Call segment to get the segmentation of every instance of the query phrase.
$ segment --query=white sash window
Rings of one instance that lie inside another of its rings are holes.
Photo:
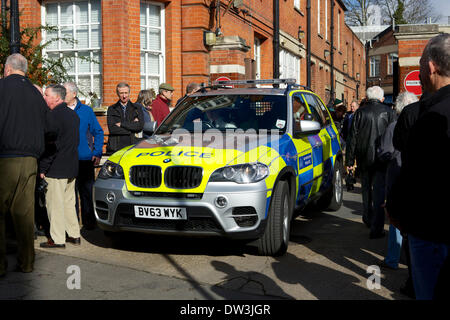
[[[165,50],[164,8],[163,4],[142,1],[140,4],[140,49],[141,53],[140,58],[140,71],[141,89],[146,89],[153,88],[157,92],[160,83],[164,82]]]
[[[78,85],[80,98],[87,98],[90,92],[95,92],[99,98],[102,94],[101,73],[101,49],[102,45],[101,34],[101,0],[87,0],[85,1],[51,1],[45,2],[42,6],[42,24],[58,27],[55,32],[43,32],[43,42],[47,41],[51,39],[59,38],[59,41],[54,41],[44,52],[49,58],[54,57],[69,57],[68,61],[65,66],[69,75]],[[70,39],[75,41],[67,42],[61,39]],[[84,57],[90,58],[90,61],[83,60]]]

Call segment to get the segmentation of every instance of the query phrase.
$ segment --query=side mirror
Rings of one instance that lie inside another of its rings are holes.
[[[155,121],[151,121],[149,122],[145,122],[143,129],[143,131],[145,134],[150,136],[151,135],[156,131],[157,126],[157,122]]]
[[[309,135],[314,135],[319,133],[321,129],[321,125],[319,122],[310,120],[300,120],[299,125],[299,129],[297,125],[295,128],[294,137],[296,138],[300,138]]]

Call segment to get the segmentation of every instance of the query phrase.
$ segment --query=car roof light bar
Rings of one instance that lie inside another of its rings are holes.
[[[214,80],[213,85],[253,85],[274,84],[284,84],[291,85],[295,84],[296,80],[294,79],[265,79],[263,80],[233,80],[227,81],[229,80],[223,80],[215,81]]]
[[[296,84],[292,84],[294,85],[291,85],[287,88],[289,89],[300,88],[311,91],[313,90],[309,87],[304,85]]]

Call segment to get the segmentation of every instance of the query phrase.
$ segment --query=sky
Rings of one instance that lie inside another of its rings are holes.
[[[435,11],[436,12],[442,16],[438,22],[439,23],[448,23],[448,16],[450,16],[450,0],[430,0],[430,2],[433,6]]]

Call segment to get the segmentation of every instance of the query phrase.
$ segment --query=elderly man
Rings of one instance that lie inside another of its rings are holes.
[[[5,221],[7,215],[11,217],[14,225],[18,246],[18,257],[17,270],[23,272],[33,272],[35,254],[34,247],[34,195],[37,170],[37,160],[44,151],[44,145],[45,118],[48,110],[40,93],[25,76],[28,69],[27,61],[21,54],[13,54],[6,59],[4,71],[4,78],[0,80],[0,178],[0,277],[5,275],[7,271]]]
[[[144,125],[144,117],[142,107],[135,104],[130,101],[130,87],[127,83],[121,82],[116,87],[116,92],[119,98],[118,102],[108,107],[107,116],[107,123],[109,131],[109,136],[107,146],[107,153],[111,154],[127,146],[137,143],[141,139],[140,135]]]
[[[195,82],[190,82],[186,87],[186,91],[185,95],[177,100],[175,107],[187,97],[190,95],[195,93],[201,89],[201,85]]]
[[[404,233],[408,234],[413,282],[417,299],[424,299],[441,298],[448,294],[449,274],[449,262],[448,254],[450,242],[450,234],[448,230],[450,223],[450,218],[448,206],[448,189],[446,185],[450,179],[450,168],[448,164],[450,153],[450,34],[441,34],[429,40],[423,52],[420,62],[420,77],[423,90],[430,94],[425,98],[420,100],[420,114],[410,131],[406,146],[407,157],[402,164],[400,175],[388,196],[386,205],[388,214],[392,223]],[[440,276],[442,281],[437,281]],[[428,162],[423,161],[428,158]]]
[[[355,113],[347,143],[346,160],[346,164],[349,170],[353,170],[355,159],[360,170],[361,176],[363,207],[363,221],[370,229],[370,239],[375,239],[385,237],[384,226],[384,218],[385,216],[383,206],[385,198],[385,186],[386,164],[379,161],[376,157],[376,150],[377,144],[389,124],[395,120],[395,113],[391,108],[382,103],[384,100],[384,92],[382,88],[378,86],[374,86],[367,89],[367,102],[363,108],[359,108]]]
[[[93,111],[89,106],[82,104],[77,97],[78,89],[75,83],[68,82],[63,85],[66,89],[66,102],[68,107],[76,112],[80,120],[78,153],[79,165],[78,175],[76,179],[76,209],[78,213],[78,199],[77,192],[80,196],[81,210],[81,216],[83,228],[90,231],[96,227],[96,223],[93,205],[92,194],[92,190],[95,178],[95,171],[94,166],[98,165],[101,159],[104,139],[104,133]]]
[[[64,86],[60,85],[51,85],[45,89],[44,98],[50,110],[47,117],[48,132],[53,134],[47,136],[47,144],[45,153],[40,162],[40,166],[41,178],[45,179],[48,184],[46,196],[46,204],[50,225],[50,232],[51,238],[46,242],[41,243],[40,246],[46,248],[65,248],[65,242],[71,242],[75,244],[80,244],[80,230],[75,208],[75,179],[78,173],[79,118],[76,112],[67,107],[65,102],[66,90]],[[66,238],[66,231],[69,236]]]
[[[174,88],[170,84],[166,83],[162,83],[159,87],[159,93],[155,99],[152,104],[152,114],[159,127],[161,123],[170,112],[169,106],[171,101],[173,97]]]

